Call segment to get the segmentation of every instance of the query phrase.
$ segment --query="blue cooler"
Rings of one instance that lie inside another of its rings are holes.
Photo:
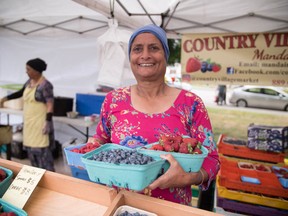
[[[106,95],[107,94],[85,94],[77,93],[76,96],[76,111],[82,116],[88,116],[94,114],[100,114],[101,107]]]

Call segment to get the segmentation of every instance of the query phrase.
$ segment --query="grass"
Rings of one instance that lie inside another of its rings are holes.
[[[216,143],[220,135],[220,134],[224,134],[228,136],[240,139],[247,140],[247,134],[248,126],[252,123],[259,125],[276,126],[288,126],[288,121],[287,114],[283,112],[283,115],[279,115],[253,112],[251,111],[245,111],[226,109],[207,107],[208,112],[211,122],[213,129]]]
[[[23,86],[23,84],[8,84],[4,85],[0,85],[0,88],[12,90],[18,90],[22,88]]]

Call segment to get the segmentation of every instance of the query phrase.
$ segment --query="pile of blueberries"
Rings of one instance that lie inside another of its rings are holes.
[[[124,211],[126,212],[121,213],[118,215],[116,216],[147,216],[147,214],[142,214],[138,212],[134,213],[129,213],[128,211]]]
[[[123,164],[140,165],[144,165],[153,162],[154,160],[152,157],[142,154],[138,152],[134,149],[131,150],[127,149],[109,149],[111,150],[103,151],[99,152],[98,154],[94,154],[91,159],[96,161],[105,162],[116,164]]]

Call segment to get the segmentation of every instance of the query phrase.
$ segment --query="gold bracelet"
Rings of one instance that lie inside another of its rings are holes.
[[[205,177],[203,172],[200,168],[199,172],[200,171],[202,179],[200,184],[196,185],[198,186],[202,185],[204,181],[204,179]]]

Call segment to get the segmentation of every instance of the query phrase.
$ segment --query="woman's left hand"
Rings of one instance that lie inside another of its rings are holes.
[[[161,189],[169,188],[174,187],[184,187],[191,184],[190,182],[191,176],[192,175],[196,175],[191,178],[197,178],[197,173],[188,173],[183,170],[183,169],[174,157],[170,154],[165,154],[167,155],[161,155],[161,158],[166,159],[170,164],[170,166],[168,170],[161,176],[149,185],[148,188],[152,190],[158,187]]]
[[[52,121],[46,121],[42,130],[43,135],[44,134],[48,134],[52,132],[53,130],[53,126]]]

